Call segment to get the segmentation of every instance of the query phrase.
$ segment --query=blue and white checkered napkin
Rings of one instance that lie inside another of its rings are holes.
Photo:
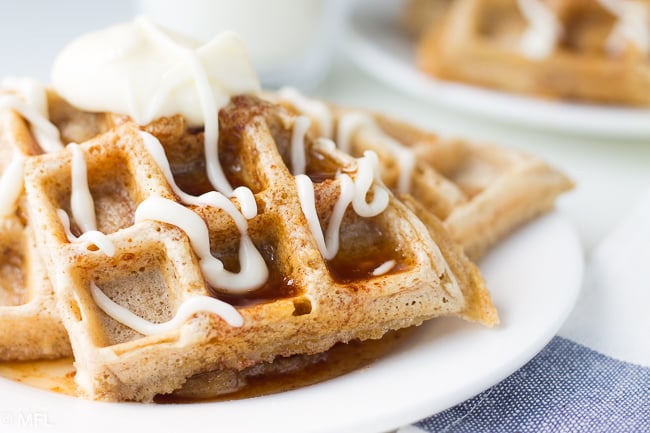
[[[650,192],[627,219],[595,249],[589,260],[584,287],[576,308],[560,332],[536,357],[501,383],[454,407],[399,430],[399,433],[434,432],[472,432],[650,432]]]

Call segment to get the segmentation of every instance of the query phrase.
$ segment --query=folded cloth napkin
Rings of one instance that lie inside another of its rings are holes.
[[[589,258],[583,289],[575,309],[557,336],[536,356],[522,368],[500,383],[469,400],[410,426],[400,429],[398,433],[435,432],[625,432],[650,432],[650,191],[625,220],[597,246]]]

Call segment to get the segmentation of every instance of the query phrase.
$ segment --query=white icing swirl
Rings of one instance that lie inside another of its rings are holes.
[[[240,207],[241,214],[247,219],[251,219],[255,217],[258,213],[257,204],[253,193],[251,189],[244,186],[240,186],[235,189],[231,195],[238,200]]]
[[[30,123],[31,130],[41,148],[46,152],[56,151],[63,148],[58,129],[48,119],[47,97],[45,89],[41,84],[34,80],[27,78],[9,77],[2,80],[0,84],[0,110],[11,109],[15,111]],[[15,212],[18,200],[23,189],[24,179],[24,165],[26,157],[20,149],[14,147],[12,158],[0,178],[0,216],[9,216]],[[12,93],[2,93],[8,91]]]
[[[87,231],[77,238],[72,232],[70,226],[70,220],[68,214],[62,209],[57,209],[57,215],[62,225],[67,238],[69,242],[95,246],[106,255],[110,257],[114,256],[116,249],[112,241],[103,233],[95,230]]]
[[[277,93],[281,101],[285,101],[294,106],[300,112],[308,116],[317,123],[320,135],[329,138],[333,137],[334,126],[332,112],[326,103],[318,100],[307,98],[294,88],[290,87],[282,87]]]
[[[373,270],[372,275],[375,276],[379,276],[384,275],[389,272],[394,268],[396,264],[396,260],[388,260]]]
[[[331,260],[337,255],[340,243],[340,227],[346,210],[351,202],[355,212],[361,217],[373,217],[384,211],[389,204],[389,195],[385,188],[379,184],[375,184],[373,190],[373,200],[369,203],[365,200],[374,179],[378,182],[377,177],[377,156],[371,151],[366,151],[363,157],[357,160],[357,173],[354,181],[346,174],[339,173],[337,177],[340,187],[340,192],[332,211],[326,231],[324,236],[316,210],[314,188],[311,179],[305,175],[299,175],[295,177],[296,185],[302,211],[321,254],[327,260]]]
[[[263,258],[248,235],[244,231],[241,236],[239,248],[239,255],[240,273],[234,273],[226,270],[222,262],[211,254],[209,232],[207,226],[201,217],[189,209],[178,203],[158,196],[153,196],[140,203],[135,213],[135,221],[152,220],[167,223],[178,227],[186,233],[190,241],[191,246],[198,257],[201,269],[209,284],[220,291],[228,293],[240,294],[252,291],[262,286],[268,280],[268,269]],[[203,202],[227,210],[229,204],[234,207],[228,199],[215,191],[200,196]],[[236,218],[237,213],[231,215],[241,230],[246,223],[243,217]]]
[[[115,248],[111,240],[103,233],[97,230],[96,225],[96,218],[94,208],[94,201],[90,192],[88,183],[86,162],[81,148],[76,143],[70,143],[68,146],[72,153],[71,174],[71,196],[70,201],[72,214],[77,224],[82,232],[81,236],[77,237],[73,234],[70,228],[70,221],[69,217],[65,211],[61,209],[57,209],[57,214],[61,222],[69,242],[78,243],[93,244],[101,251],[108,256],[113,256],[115,252]]]
[[[94,202],[89,187],[87,175],[87,167],[83,153],[79,146],[75,143],[70,143],[68,146],[72,153],[71,175],[72,183],[70,203],[73,217],[82,232],[96,230],[96,217],[94,207]]]
[[[311,125],[311,122],[309,118],[305,116],[298,116],[294,121],[291,143],[291,156],[292,174],[296,175],[305,173],[306,164],[305,147],[305,141],[304,143],[305,136]]]
[[[11,161],[0,178],[0,217],[4,217],[12,215],[15,211],[17,202],[23,189],[24,177],[24,167],[25,157],[18,149],[14,149],[14,154]]]
[[[151,198],[140,204],[136,212],[136,221],[148,219],[166,222],[184,230],[188,236],[197,255],[201,261],[201,266],[206,278],[213,287],[233,293],[241,293],[253,290],[264,284],[268,277],[268,268],[261,255],[248,236],[247,220],[257,215],[257,206],[252,191],[246,187],[240,187],[234,190],[233,194],[239,202],[242,212],[240,213],[232,202],[224,195],[216,191],[208,192],[197,197],[186,193],[180,189],[176,183],[163,147],[156,137],[144,131],[138,131],[146,148],[162,172],[171,188],[183,203],[197,206],[206,205],[224,210],[232,218],[241,234],[239,257],[241,269],[240,273],[231,273],[223,268],[223,263],[211,255],[209,245],[209,235],[207,227],[201,218],[190,210],[172,201],[156,197]],[[163,217],[164,212],[170,212]]]
[[[91,294],[98,307],[108,315],[117,321],[144,335],[153,335],[168,332],[178,328],[190,317],[199,312],[206,312],[214,314],[225,320],[230,326],[239,327],[243,325],[243,318],[234,307],[218,299],[206,296],[195,296],[184,301],[180,306],[172,319],[163,323],[153,323],[142,318],[112,300],[105,294],[101,290],[94,282],[90,282],[90,288]]]
[[[144,131],[138,131],[146,148],[162,172],[166,180],[174,192],[183,203],[196,206],[207,205],[220,208],[228,213],[235,222],[242,235],[247,234],[247,223],[245,219],[251,219],[257,215],[257,205],[253,193],[249,188],[242,186],[234,190],[233,194],[239,202],[242,209],[241,214],[236,208],[232,202],[222,194],[216,191],[212,191],[199,196],[195,196],[188,194],[181,190],[176,183],[163,147],[159,140],[154,136]]]
[[[399,170],[396,190],[401,193],[405,193],[409,192],[415,164],[415,155],[412,150],[397,141],[383,132],[377,125],[369,115],[359,112],[350,112],[340,116],[337,132],[337,143],[339,148],[345,152],[350,153],[351,147],[351,142],[358,131],[363,128],[364,133],[369,135],[368,139],[381,144],[395,157]]]
[[[15,111],[30,123],[31,130],[41,148],[46,152],[56,151],[63,148],[58,129],[48,119],[47,97],[45,89],[41,84],[34,80],[27,78],[9,77],[2,80],[0,84],[0,110],[11,109]],[[14,148],[12,159],[5,169],[0,178],[0,216],[8,216],[15,212],[18,199],[23,189],[24,177],[24,164],[26,156],[18,148]],[[12,93],[2,93],[8,91]]]
[[[607,40],[605,48],[611,54],[618,54],[624,51],[626,44],[630,43],[636,47],[641,53],[646,54],[650,53],[650,12],[647,5],[637,1],[623,0],[597,0],[601,5],[617,18],[617,22]]]
[[[0,109],[13,109],[29,122],[33,133],[39,146],[47,153],[57,151],[63,149],[63,144],[61,143],[59,130],[49,120],[47,97],[45,87],[35,80],[29,78],[17,77],[9,77],[4,79],[0,84]],[[14,94],[2,94],[1,90],[9,90]]]
[[[533,60],[540,60],[548,57],[555,49],[557,43],[563,32],[562,25],[552,9],[541,0],[517,0],[520,11],[529,24],[519,40],[519,49],[522,55]]]
[[[309,177],[301,174],[295,178],[298,193],[302,210],[307,220],[309,228],[317,244],[318,249],[325,260],[330,260],[334,258],[338,252],[340,240],[340,228],[346,209],[352,200],[355,193],[354,189],[354,185],[351,179],[348,175],[343,175],[339,177],[340,183],[340,194],[333,208],[326,231],[324,236],[316,210],[313,183]]]

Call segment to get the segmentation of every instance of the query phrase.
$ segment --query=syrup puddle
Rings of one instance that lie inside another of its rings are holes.
[[[413,333],[414,327],[388,333],[380,340],[353,341],[347,344],[339,343],[323,354],[315,355],[314,361],[310,362],[298,369],[291,369],[269,374],[251,375],[246,378],[246,386],[228,394],[209,397],[193,398],[171,394],[156,397],[155,402],[164,404],[235,400],[255,397],[287,391],[322,382],[367,367],[380,358],[392,352],[399,350],[399,346]],[[75,370],[72,357],[55,360],[0,362],[0,376],[39,389],[75,397],[80,396],[74,380]]]
[[[71,396],[77,396],[78,392],[74,378],[76,371],[73,365],[73,358],[63,358],[55,360],[26,361],[6,362],[0,362],[0,376],[40,389]]]

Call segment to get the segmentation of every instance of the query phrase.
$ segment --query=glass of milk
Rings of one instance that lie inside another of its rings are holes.
[[[339,36],[344,34],[345,0],[136,0],[137,12],[168,28],[206,42],[220,31],[230,30],[240,35],[246,44],[252,61],[265,88],[274,88],[290,85],[306,90],[314,87],[325,77],[332,63],[332,58]]]

